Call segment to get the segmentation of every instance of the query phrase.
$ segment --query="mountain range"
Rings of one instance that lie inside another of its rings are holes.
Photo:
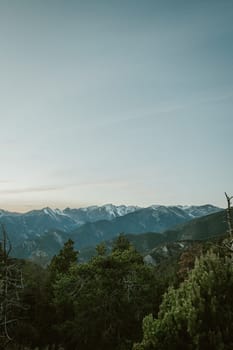
[[[211,205],[195,206],[169,206],[155,205],[145,208],[134,206],[115,206],[111,204],[101,206],[93,206],[85,208],[73,209],[67,208],[63,210],[57,209],[46,208],[39,210],[34,210],[27,213],[11,213],[0,209],[0,223],[4,224],[14,248],[14,255],[18,257],[31,258],[40,257],[51,258],[62,246],[65,241],[70,237],[74,240],[76,248],[81,251],[94,246],[102,241],[108,241],[113,239],[121,232],[139,235],[146,232],[163,233],[177,225],[189,222],[212,213],[218,213],[222,209]]]
[[[169,229],[162,233],[148,232],[140,234],[126,234],[125,236],[140,253],[144,255],[146,261],[155,264],[156,261],[172,256],[176,255],[185,250],[190,246],[194,244],[217,241],[222,239],[226,236],[228,228],[227,222],[226,211],[224,210],[218,212],[194,219],[185,223],[177,225]],[[87,260],[96,254],[95,248],[90,247],[81,250],[80,258],[83,260]],[[107,250],[111,251],[115,239],[105,242]],[[233,208],[232,210],[232,217],[233,215]]]

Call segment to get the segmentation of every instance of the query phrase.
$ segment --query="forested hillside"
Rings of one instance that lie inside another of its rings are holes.
[[[113,242],[111,252],[107,251],[104,242],[96,246],[96,255],[85,263],[80,263],[78,251],[74,249],[74,243],[70,238],[65,244],[58,254],[54,256],[47,268],[43,268],[29,261],[12,259],[9,254],[11,248],[9,240],[5,239],[1,251],[1,304],[0,343],[1,349],[15,350],[58,349],[72,350],[109,349],[115,350],[198,349],[232,349],[231,333],[233,329],[232,299],[233,273],[231,255],[226,243],[226,237],[215,240],[191,241],[180,250],[174,249],[174,243],[171,251],[160,258],[155,265],[145,263],[143,257],[135,248],[125,235],[121,235]]]

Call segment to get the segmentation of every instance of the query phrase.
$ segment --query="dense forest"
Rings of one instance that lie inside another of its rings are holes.
[[[123,234],[115,240],[111,253],[107,253],[104,243],[96,246],[96,256],[86,263],[79,263],[73,240],[68,240],[58,254],[54,256],[47,268],[43,268],[29,261],[9,258],[9,252],[11,248],[5,234],[4,244],[1,248],[1,281],[0,290],[1,306],[0,313],[1,349],[18,350],[29,349],[102,350],[106,349],[119,350],[132,349],[136,350],[169,349],[233,349],[232,335],[233,325],[233,267],[231,255],[225,240],[194,244],[181,254],[155,266],[145,264],[143,258]]]

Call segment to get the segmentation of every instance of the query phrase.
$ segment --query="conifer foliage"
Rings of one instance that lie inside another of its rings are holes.
[[[226,257],[222,258],[213,252],[209,252],[196,261],[195,267],[189,275],[188,279],[183,282],[177,290],[171,287],[165,295],[159,311],[158,318],[154,319],[151,314],[143,319],[143,342],[134,346],[134,350],[173,350],[177,349],[182,350],[204,350],[208,349],[215,350],[229,350],[233,348],[232,330],[233,330],[233,311],[232,307],[233,303],[233,267],[231,259]]]
[[[134,341],[140,338],[141,330],[141,323],[144,316],[155,309],[158,289],[154,272],[152,268],[145,265],[142,257],[129,243],[125,237],[120,236],[115,245],[113,252],[109,255],[99,254],[89,262],[84,264],[77,264],[72,266],[67,274],[60,275],[54,285],[54,301],[58,314],[59,323],[57,324],[57,328],[61,336],[63,348],[71,350],[80,349],[86,350],[93,349],[99,350],[110,349],[131,349]]]
[[[67,242],[65,242],[64,247],[60,250],[59,254],[54,256],[50,264],[50,268],[52,272],[56,273],[60,273],[63,274],[67,272],[72,265],[77,263],[78,253],[79,252],[74,250],[74,241],[70,239],[69,238]]]

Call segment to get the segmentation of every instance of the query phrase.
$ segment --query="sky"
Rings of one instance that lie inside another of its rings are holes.
[[[146,206],[153,204],[174,205],[211,203],[225,208],[224,190],[233,195],[233,0],[113,0],[0,0],[0,209],[23,211],[49,206],[53,208],[80,207],[107,203]]]

